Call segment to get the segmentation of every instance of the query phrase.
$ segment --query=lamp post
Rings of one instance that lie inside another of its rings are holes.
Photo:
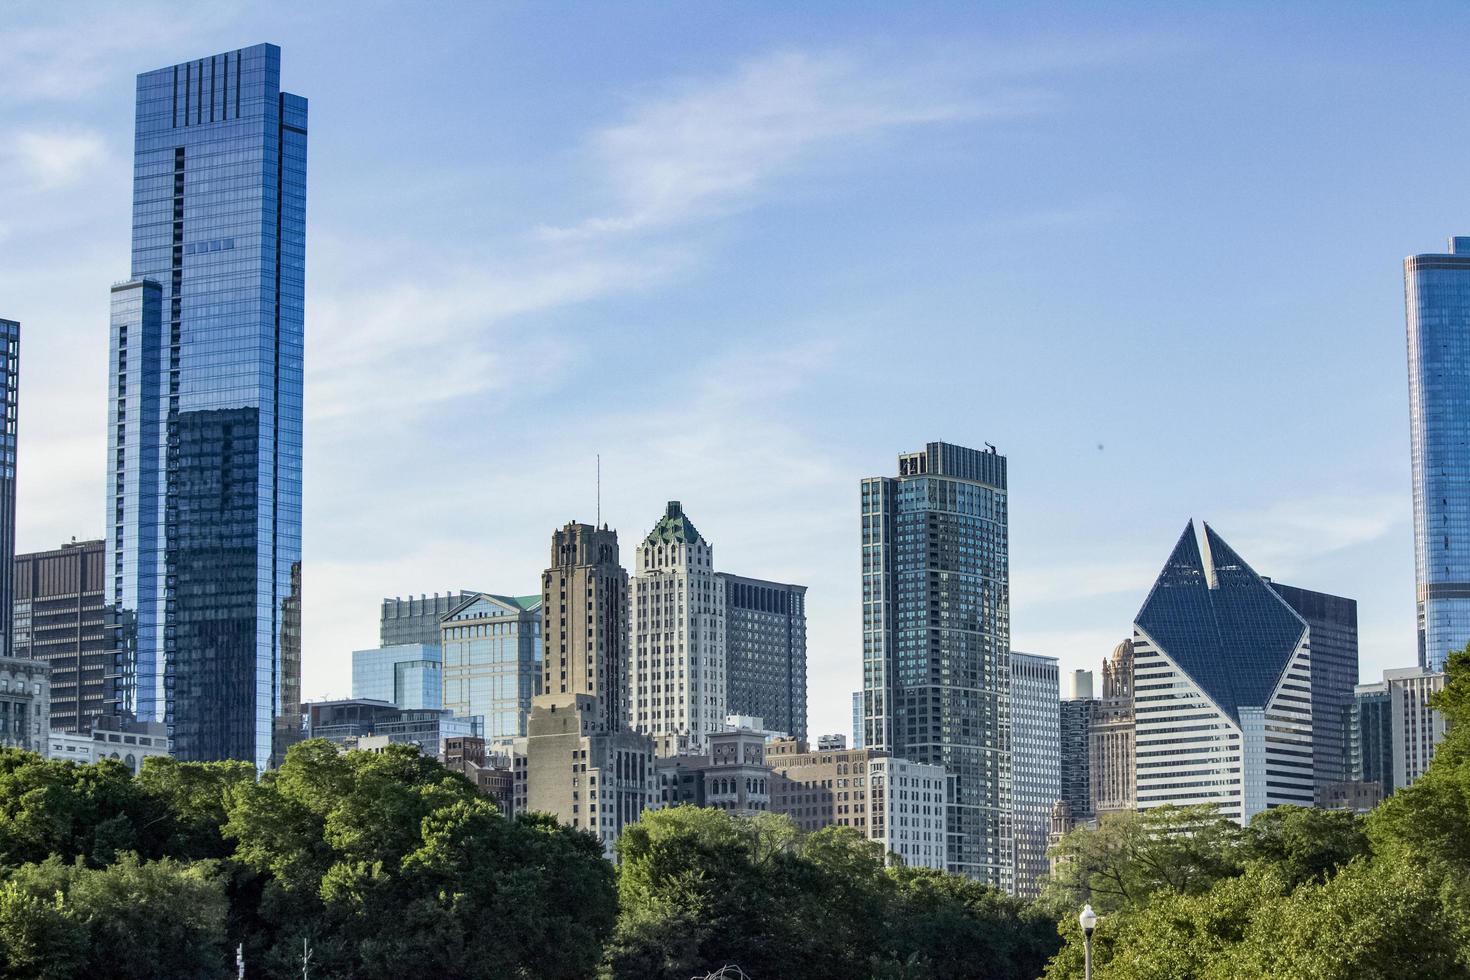
[[[1079,916],[1079,923],[1084,934],[1085,980],[1091,980],[1092,974],[1092,937],[1098,918],[1090,904],[1086,904]]]

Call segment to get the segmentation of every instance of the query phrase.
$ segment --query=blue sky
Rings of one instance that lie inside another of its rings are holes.
[[[1263,575],[1359,599],[1364,678],[1415,658],[1401,257],[1470,231],[1463,164],[1470,156],[1463,61],[1470,15],[1461,5],[1140,5],[408,4],[100,5],[21,3],[0,10],[6,76],[0,98],[0,313],[24,322],[19,547],[29,550],[102,533],[107,286],[127,276],[133,77],[137,72],[264,40],[282,45],[286,88],[311,99],[308,220],[305,693],[347,695],[351,649],[374,644],[381,596],[453,589],[534,592],[554,526],[594,515],[594,453],[602,453],[602,512],[631,545],[679,498],[726,570],[808,584],[812,730],[845,731],[860,670],[857,483],[932,439],[998,446],[1010,459],[1013,646],[1092,668],[1121,637],[1188,517],[1209,520]]]

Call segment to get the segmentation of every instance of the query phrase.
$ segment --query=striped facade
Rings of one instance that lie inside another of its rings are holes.
[[[1314,805],[1310,632],[1307,624],[1206,525],[1198,541],[1191,521],[1136,619],[1133,638],[1137,808],[1212,804],[1226,817],[1244,824],[1256,813],[1281,804]]]

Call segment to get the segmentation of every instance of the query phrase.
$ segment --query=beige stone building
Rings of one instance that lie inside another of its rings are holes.
[[[792,737],[770,740],[766,746],[766,760],[772,771],[770,810],[789,815],[802,831],[812,832],[833,825],[851,827],[882,846],[905,865],[943,869],[946,863],[946,775],[941,767],[894,758],[881,749],[811,750],[808,744]]]
[[[50,733],[50,668],[40,661],[0,656],[0,746],[14,747],[44,755],[48,754],[48,740]]]
[[[565,824],[596,833],[609,856],[624,827],[636,821],[644,810],[658,805],[658,785],[652,741],[628,726],[628,576],[620,564],[616,531],[572,522],[553,534],[550,566],[543,575],[543,692],[534,698],[520,759],[515,760],[515,800],[527,810],[550,813]]]
[[[1137,806],[1135,741],[1136,733],[1133,696],[1134,674],[1134,657],[1132,640],[1128,639],[1119,644],[1102,667],[1102,699],[1095,712],[1089,736],[1090,774],[1090,791],[1093,814],[1099,817],[1106,813],[1134,810]]]

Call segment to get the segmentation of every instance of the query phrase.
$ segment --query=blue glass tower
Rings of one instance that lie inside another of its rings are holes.
[[[1435,671],[1443,670],[1448,653],[1470,643],[1470,237],[1452,237],[1448,254],[1411,255],[1404,263],[1406,307],[1419,654],[1420,665]]]
[[[109,594],[118,640],[111,695],[117,709],[167,725],[175,755],[186,760],[243,759],[263,768],[278,761],[300,726],[300,593],[303,319],[307,102],[280,89],[280,49],[264,43],[144,73],[137,84],[131,280],[113,287],[110,364],[107,528],[111,579]]]
[[[1007,466],[1004,455],[938,442],[899,457],[899,476],[864,479],[861,486],[864,641],[863,739],[866,747],[886,750],[909,761],[943,766],[947,776],[948,831],[946,868],[1009,890],[1015,886],[1013,853]]]

